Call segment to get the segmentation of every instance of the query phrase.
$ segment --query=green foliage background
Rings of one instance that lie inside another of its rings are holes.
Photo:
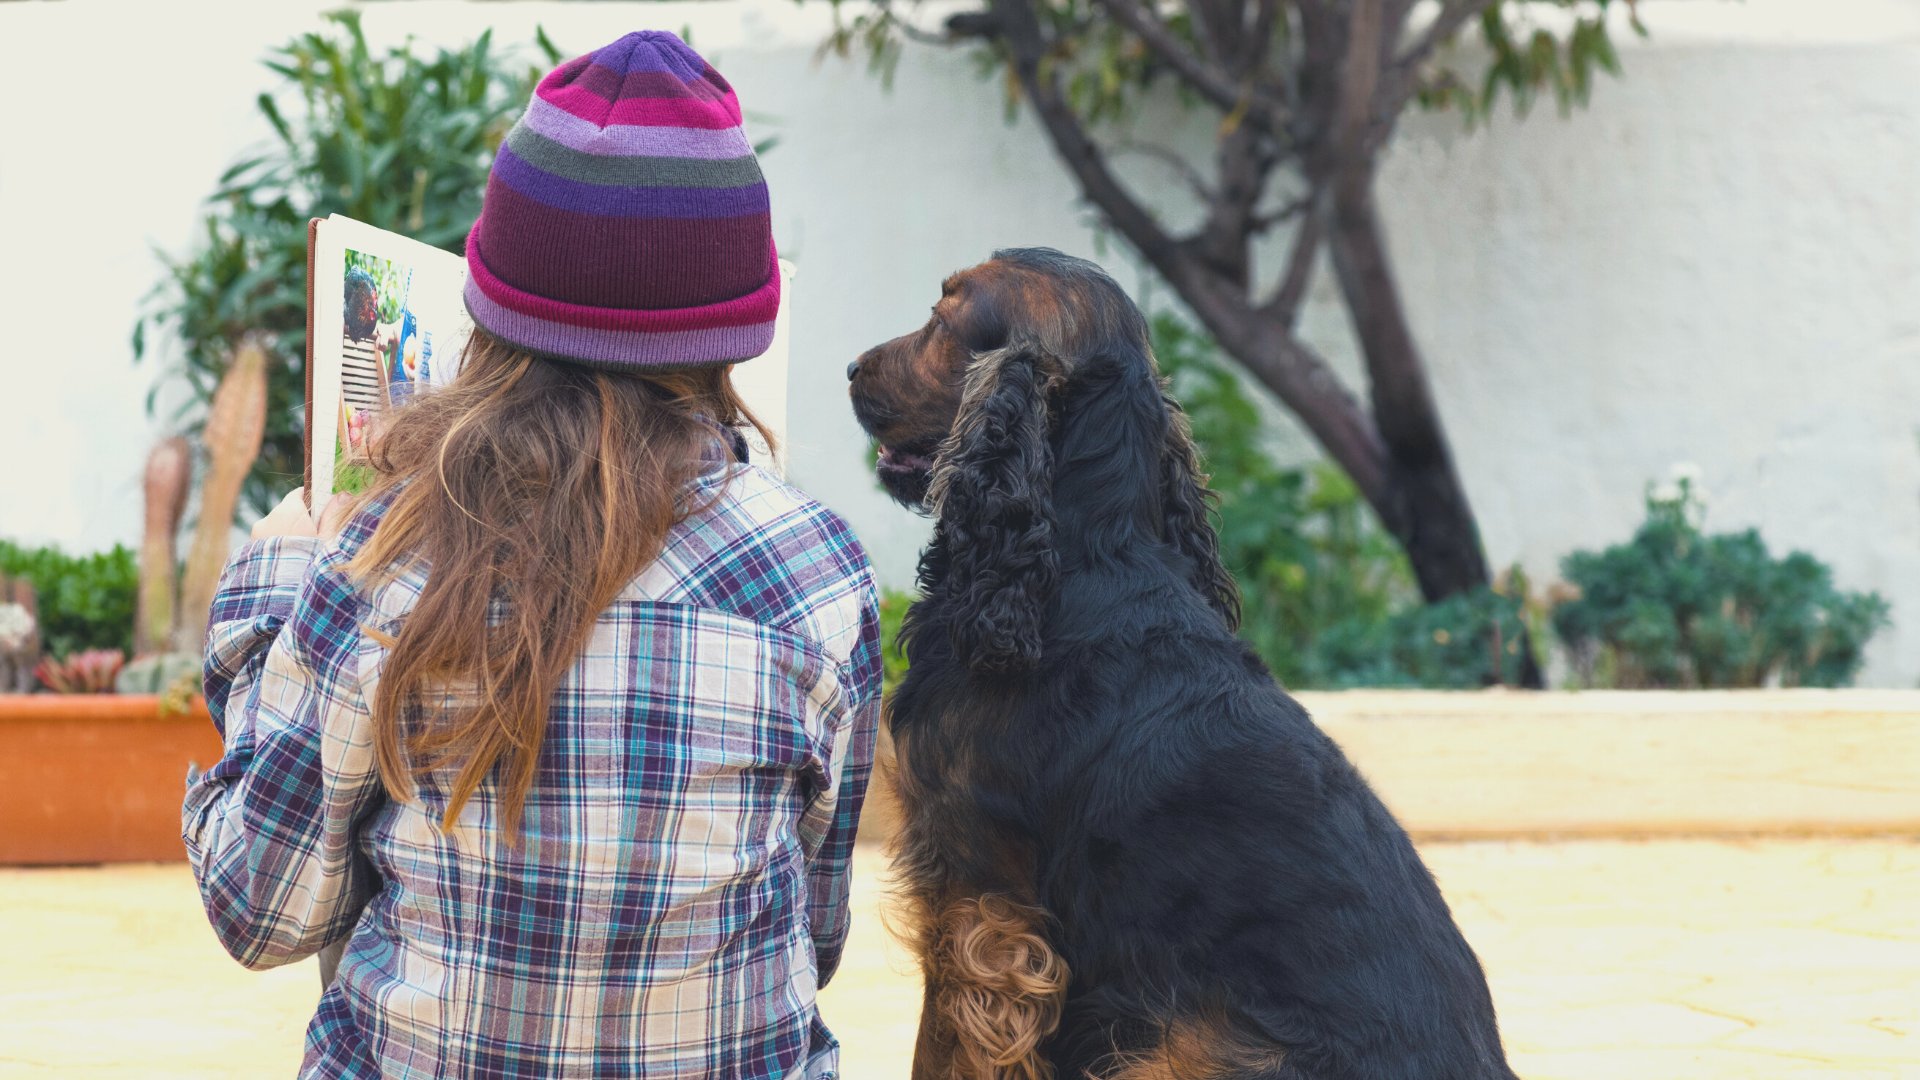
[[[1216,495],[1222,555],[1242,591],[1244,616],[1241,635],[1283,683],[1293,687],[1405,686],[1471,688],[1496,683],[1519,684],[1525,584],[1516,574],[1506,579],[1522,586],[1510,596],[1490,587],[1430,605],[1422,604],[1409,563],[1344,473],[1330,462],[1283,467],[1274,456],[1275,434],[1244,380],[1208,337],[1177,317],[1162,314],[1153,321],[1154,351],[1175,395],[1186,408]]]
[[[173,419],[189,432],[198,432],[211,394],[241,336],[259,333],[280,365],[270,376],[268,420],[263,450],[246,485],[244,503],[263,511],[302,475],[307,219],[339,213],[458,253],[478,212],[493,154],[543,69],[496,52],[489,32],[464,48],[421,51],[410,41],[378,52],[369,46],[356,11],[325,15],[326,25],[273,51],[264,65],[284,79],[278,91],[260,94],[255,102],[274,137],[260,152],[234,163],[220,178],[196,248],[183,256],[166,259],[166,275],[150,295],[133,337],[135,354],[144,355],[152,336],[165,329],[177,335],[180,347],[163,376],[186,383],[185,402]],[[559,52],[542,32],[535,42],[549,65],[558,61]]]
[[[138,585],[136,554],[124,546],[89,555],[70,555],[53,546],[26,547],[0,539],[0,574],[29,581],[35,590],[43,649],[58,659],[89,648],[114,649],[131,654]]]
[[[1709,536],[1700,529],[1706,510],[1691,480],[1681,479],[1672,493],[1648,493],[1646,521],[1628,542],[1595,552],[1574,552],[1563,561],[1563,573],[1581,595],[1556,607],[1552,620],[1585,683],[1634,688],[1724,688],[1768,685],[1834,687],[1851,683],[1863,661],[1866,642],[1889,621],[1889,605],[1877,594],[1840,592],[1828,567],[1802,551],[1775,559],[1755,530]]]

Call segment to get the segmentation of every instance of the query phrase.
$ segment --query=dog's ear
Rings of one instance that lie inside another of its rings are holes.
[[[1235,583],[1221,560],[1218,537],[1208,516],[1217,496],[1205,488],[1198,455],[1186,413],[1162,384],[1161,397],[1167,411],[1167,431],[1161,454],[1161,493],[1165,538],[1190,562],[1190,580],[1232,629],[1238,630],[1241,614],[1240,598]]]
[[[1015,671],[1031,668],[1041,659],[1042,623],[1058,577],[1052,502],[1052,455],[1048,440],[1048,396],[1061,365],[1035,347],[1017,344],[978,356],[969,367],[956,425],[936,458],[929,500],[936,516],[935,543],[941,565],[941,582],[953,647],[961,662],[977,671]]]

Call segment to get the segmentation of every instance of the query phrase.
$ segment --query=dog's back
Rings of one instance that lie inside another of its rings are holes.
[[[1029,809],[1039,837],[1041,901],[1059,922],[1060,948],[1076,978],[1054,1053],[1060,1077],[1072,1077],[1121,1051],[1165,1045],[1177,1018],[1249,1044],[1287,1047],[1285,1061],[1249,1064],[1245,1076],[1366,1078],[1370,1080],[1488,1080],[1509,1077],[1483,972],[1406,835],[1346,758],[1174,572],[1146,560],[1068,577],[1061,590],[1057,633],[1049,643],[1052,692],[1039,690],[1014,724],[1049,730],[1048,747],[1035,758]]]

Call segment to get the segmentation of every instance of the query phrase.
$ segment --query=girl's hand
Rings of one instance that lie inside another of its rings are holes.
[[[251,533],[253,539],[291,536],[330,539],[341,532],[351,511],[352,497],[344,493],[334,495],[323,508],[317,524],[308,510],[302,490],[296,489],[283,498],[275,508],[253,526]]]
[[[328,501],[321,511],[317,528],[317,535],[324,539],[332,539],[340,535],[353,511],[356,499],[348,493],[336,493]]]

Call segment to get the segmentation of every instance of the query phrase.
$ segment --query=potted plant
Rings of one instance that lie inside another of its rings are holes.
[[[146,520],[135,588],[133,554],[122,549],[85,561],[39,551],[33,579],[17,574],[0,589],[0,696],[0,865],[168,860],[182,858],[178,811],[188,763],[208,765],[220,757],[223,746],[196,694],[207,611],[225,559],[240,489],[259,449],[266,406],[266,356],[257,346],[247,346],[234,358],[215,393],[202,437],[208,460],[194,542],[182,570],[174,552],[192,469],[186,441],[166,439],[150,454],[145,480]],[[75,611],[89,597],[95,621],[88,623]],[[30,670],[39,692],[27,692],[22,670]],[[125,661],[127,644],[139,654],[131,663]]]
[[[287,81],[257,102],[274,138],[231,168],[210,200],[203,242],[169,265],[134,331],[134,354],[143,354],[149,330],[166,332],[177,342],[179,366],[165,373],[191,388],[172,422],[205,444],[197,523],[184,560],[175,550],[195,457],[186,439],[165,439],[150,455],[145,479],[146,517],[136,589],[127,589],[119,639],[55,644],[28,594],[21,603],[0,587],[0,864],[180,858],[178,809],[187,762],[212,764],[222,749],[197,693],[207,610],[230,548],[231,526],[240,499],[262,508],[300,468],[305,299],[301,285],[307,219],[338,212],[457,251],[474,216],[494,151],[540,72],[503,57],[485,36],[465,47],[425,53],[406,43],[381,52],[369,47],[355,12],[326,16],[324,28],[295,37],[268,61]],[[132,656],[103,693],[108,658],[72,655],[92,647],[114,648]],[[560,56],[542,34],[537,41],[551,63]],[[363,109],[370,100],[390,102],[393,108]]]

